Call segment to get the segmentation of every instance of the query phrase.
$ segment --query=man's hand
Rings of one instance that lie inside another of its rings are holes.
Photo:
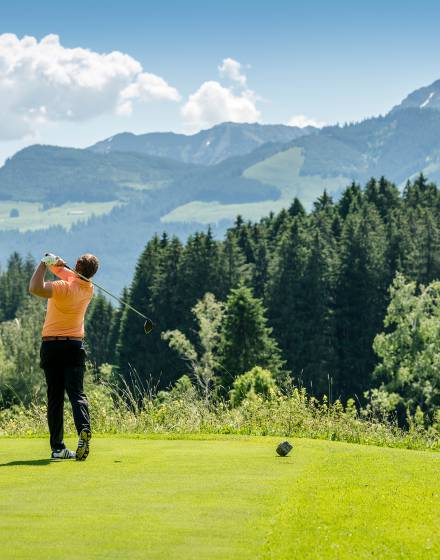
[[[47,267],[52,266],[54,266],[57,261],[58,261],[59,257],[55,256],[55,255],[50,253],[46,253],[42,259],[41,258],[41,262],[45,264]]]
[[[66,262],[58,256],[55,255],[50,253],[46,253],[44,257],[40,260],[48,267],[51,266],[60,267],[64,267],[66,266]]]
[[[64,260],[59,257],[56,258],[58,259],[54,266],[57,267],[65,267],[67,264]]]

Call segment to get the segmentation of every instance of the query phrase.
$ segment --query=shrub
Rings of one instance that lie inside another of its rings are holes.
[[[320,401],[307,395],[305,389],[292,388],[286,393],[276,392],[270,399],[254,393],[252,398],[245,398],[235,407],[224,401],[207,401],[185,380],[181,379],[178,387],[164,394],[167,398],[148,396],[139,402],[104,382],[92,383],[89,371],[86,391],[90,404],[92,425],[94,432],[105,434],[115,433],[150,434],[218,434],[263,435],[286,437],[300,437],[404,448],[440,450],[440,415],[436,414],[435,423],[426,430],[423,425],[423,419],[419,413],[408,430],[400,429],[395,422],[388,419],[379,420],[371,413],[358,411],[350,399],[345,408],[340,401],[329,403],[325,397]],[[46,407],[32,402],[28,407],[22,404],[0,410],[0,435],[25,436],[47,434]],[[70,412],[66,417],[65,434],[76,434]]]
[[[275,381],[272,376],[271,372],[258,366],[257,366],[249,371],[239,376],[234,380],[232,389],[230,392],[230,399],[232,406],[236,407],[245,399],[254,398],[257,394],[266,399],[275,395],[277,391],[277,387]]]

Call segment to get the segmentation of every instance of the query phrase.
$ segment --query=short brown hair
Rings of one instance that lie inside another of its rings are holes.
[[[75,270],[80,274],[88,279],[92,277],[97,271],[99,267],[99,261],[97,257],[89,253],[86,253],[78,258],[76,263]]]

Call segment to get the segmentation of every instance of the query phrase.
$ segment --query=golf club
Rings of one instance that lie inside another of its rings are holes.
[[[145,320],[144,325],[144,330],[145,334],[150,334],[153,329],[153,324],[152,320],[143,314],[133,307],[128,303],[124,301],[101,286],[82,275],[72,268],[65,263],[64,267],[72,272],[81,279],[91,283],[92,285],[101,290],[118,301],[120,304],[125,306],[134,312],[138,315]],[[46,254],[47,257],[50,254]]]

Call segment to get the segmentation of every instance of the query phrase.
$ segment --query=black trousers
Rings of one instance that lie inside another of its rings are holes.
[[[90,429],[90,421],[88,403],[83,387],[86,355],[82,342],[73,340],[57,340],[53,341],[43,341],[40,350],[40,365],[45,373],[47,388],[47,397],[48,401],[47,412],[51,448],[57,450],[65,448],[64,439],[64,395],[66,391],[71,404],[76,429],[79,434],[82,429]]]

